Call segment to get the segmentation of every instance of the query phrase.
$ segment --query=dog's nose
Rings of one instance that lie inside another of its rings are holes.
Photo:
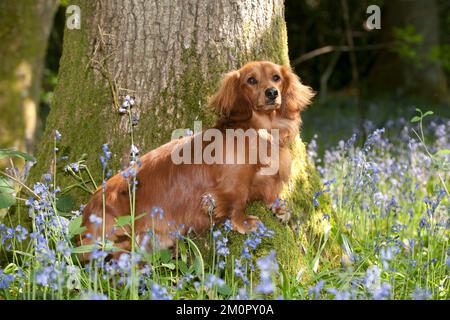
[[[266,97],[272,100],[276,99],[278,95],[278,91],[277,89],[272,87],[273,88],[270,88],[266,89],[265,93]]]

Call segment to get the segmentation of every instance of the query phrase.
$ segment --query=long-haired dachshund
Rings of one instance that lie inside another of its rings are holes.
[[[224,163],[201,164],[173,163],[173,153],[177,150],[190,151],[190,157],[194,158],[196,141],[200,141],[202,152],[212,143],[201,139],[205,131],[200,134],[173,140],[143,155],[140,160],[141,164],[136,175],[137,187],[135,195],[135,236],[137,245],[142,245],[146,234],[151,230],[156,239],[158,248],[169,248],[174,244],[176,235],[184,235],[189,229],[199,234],[208,229],[212,221],[219,224],[229,218],[235,230],[244,234],[255,229],[260,221],[257,217],[244,214],[248,200],[262,200],[269,204],[273,203],[281,189],[282,183],[288,179],[291,159],[288,147],[289,143],[298,133],[301,120],[299,113],[308,105],[313,94],[310,88],[301,84],[298,78],[290,69],[265,61],[248,63],[238,71],[232,71],[225,75],[217,92],[210,101],[209,107],[219,113],[219,119],[213,128],[223,133],[229,129],[280,129],[280,141],[276,142],[280,149],[278,172],[271,176],[259,174],[268,164],[259,158],[255,163],[248,163],[250,150],[260,148],[260,140],[245,139],[245,161],[241,163]],[[97,190],[83,211],[83,224],[87,228],[78,241],[81,244],[90,244],[99,241],[102,235],[102,226],[98,222],[105,210],[105,234],[107,240],[114,242],[114,246],[126,250],[131,249],[130,226],[116,227],[118,217],[130,215],[129,180],[119,173],[109,179],[106,183],[104,204],[102,187]],[[239,156],[235,147],[230,147],[223,141],[223,154],[213,154],[222,160],[231,155],[233,159]],[[215,204],[211,217],[205,209],[205,195]],[[273,143],[270,135],[257,135]],[[120,251],[112,254],[113,258],[121,255]]]

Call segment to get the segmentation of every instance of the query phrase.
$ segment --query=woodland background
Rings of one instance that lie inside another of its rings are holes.
[[[418,1],[361,1],[357,0],[341,1],[330,1],[310,0],[306,1],[288,0],[284,3],[288,35],[289,56],[292,65],[304,82],[312,86],[319,94],[313,106],[304,115],[304,137],[307,142],[317,133],[324,144],[332,145],[355,130],[361,130],[361,121],[370,120],[378,127],[393,117],[412,114],[415,106],[423,105],[434,106],[442,110],[441,115],[448,115],[449,109],[450,43],[450,2],[445,0]],[[32,153],[42,135],[57,80],[68,1],[53,4],[54,18],[51,10],[41,14],[43,20],[54,19],[47,39],[32,39],[31,29],[24,33],[25,39],[19,38],[4,25],[0,30],[0,38],[4,39],[0,53],[4,55],[14,54],[20,41],[27,41],[26,37],[30,36],[30,41],[42,41],[41,45],[46,63],[38,69],[37,75],[42,74],[42,80],[37,82],[39,87],[26,88],[26,74],[23,81],[24,90],[35,91],[31,95],[37,97],[38,108],[36,116],[17,101],[11,103],[4,97],[0,101],[0,148],[13,146]],[[368,16],[366,9],[371,3],[381,6],[381,30],[368,30],[364,24]],[[5,77],[10,64],[2,58],[0,77]],[[0,25],[21,20],[5,18],[0,20]],[[352,34],[353,48],[348,43],[347,33]],[[347,3],[346,9],[342,4]]]

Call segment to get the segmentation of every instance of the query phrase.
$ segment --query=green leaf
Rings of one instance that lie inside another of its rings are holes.
[[[283,265],[279,264],[280,272],[281,270],[282,280],[282,291],[284,294],[285,295],[290,292],[289,277],[288,277],[286,272],[282,266]]]
[[[21,158],[27,161],[35,161],[34,157],[23,152],[11,149],[0,149],[0,159],[7,157],[16,157]]]
[[[91,252],[96,248],[99,246],[96,244],[90,244],[88,245],[82,245],[78,247],[72,249],[72,253],[77,254],[83,253],[87,253]]]
[[[435,156],[441,155],[445,155],[450,154],[450,149],[444,149],[437,151],[435,154]]]
[[[183,274],[186,274],[188,271],[189,270],[186,263],[184,261],[180,260],[178,262],[178,266],[180,270]]]
[[[90,244],[86,245],[82,245],[78,247],[72,249],[72,253],[77,254],[84,253],[88,253],[93,251],[94,249],[99,248],[98,244]],[[122,249],[115,247],[111,244],[106,244],[105,249],[105,251],[117,251]]]
[[[172,254],[170,250],[164,249],[166,250],[163,250],[159,251],[162,263],[165,264],[169,263],[172,259]]]
[[[425,117],[429,115],[433,115],[435,113],[432,111],[428,111],[424,114],[423,115],[422,117]]]
[[[223,295],[227,296],[231,295],[232,291],[230,287],[226,284],[222,285],[224,286],[219,286],[218,288],[218,292]]]
[[[203,275],[204,271],[203,269],[204,269],[203,263],[202,259],[198,256],[197,256],[194,261],[194,269],[197,275]]]
[[[124,225],[129,225],[131,222],[131,216],[129,215],[125,216],[121,216],[116,219],[116,226],[121,227],[126,226]]]
[[[76,235],[80,234],[86,230],[87,229],[86,227],[81,225],[82,223],[82,216],[80,215],[69,222],[69,227],[68,225],[69,231],[69,237],[71,238]]]
[[[174,270],[175,268],[175,264],[171,262],[172,263],[163,263],[161,264],[162,266],[167,268],[171,270]]]
[[[187,263],[187,249],[185,244],[184,241],[179,241],[178,244],[181,260],[185,263]]]
[[[127,215],[125,216],[121,216],[116,219],[116,226],[118,227],[122,227],[126,225],[130,225],[132,220],[131,217],[131,215]],[[135,216],[135,221],[145,216],[148,213],[143,213],[137,216]]]
[[[71,195],[61,195],[56,202],[56,207],[58,211],[65,212],[70,212],[75,206],[75,202]]]
[[[4,209],[10,207],[16,203],[16,199],[14,195],[15,191],[14,189],[8,180],[4,177],[0,177],[0,209]]]
[[[418,116],[414,116],[410,121],[410,122],[415,123],[415,122],[419,122],[422,118]]]
[[[201,277],[202,284],[203,282],[204,284],[205,276],[205,271],[204,273],[205,266],[202,255],[199,249],[195,243],[190,238],[186,237],[184,239],[188,242],[189,246],[189,250],[190,249],[192,248],[195,255],[196,256],[194,262],[194,269],[199,277]]]

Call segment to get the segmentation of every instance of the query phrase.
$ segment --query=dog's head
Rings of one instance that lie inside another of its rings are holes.
[[[314,94],[311,88],[302,84],[299,78],[293,73],[291,69],[284,66],[280,66],[267,61],[254,61],[246,64],[239,70],[230,72],[225,75],[216,94],[210,100],[209,107],[214,110],[221,116],[236,121],[246,121],[252,117],[253,111],[266,111],[279,110],[282,116],[288,118],[293,117],[310,104],[310,101]]]

